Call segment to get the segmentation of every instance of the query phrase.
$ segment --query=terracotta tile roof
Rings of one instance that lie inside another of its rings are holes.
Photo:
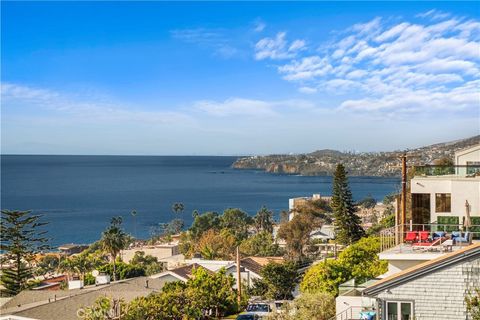
[[[376,282],[370,286],[365,289],[364,293],[368,295],[378,291],[379,288],[382,288],[382,290],[390,285],[395,285],[398,281],[406,279],[429,271],[435,267],[440,266],[458,258],[465,256],[476,255],[480,255],[480,243],[476,243],[447,254],[445,254],[439,257],[419,264],[389,276],[383,279]]]
[[[245,268],[256,273],[256,274],[260,274],[260,273],[264,266],[265,266],[269,263],[273,262],[274,263],[281,263],[285,260],[281,257],[248,257],[246,258],[245,258],[240,261],[240,265]]]

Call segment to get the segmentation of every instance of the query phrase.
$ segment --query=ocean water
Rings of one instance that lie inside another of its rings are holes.
[[[315,177],[275,175],[255,170],[235,170],[230,167],[237,157],[185,156],[31,156],[1,155],[1,209],[31,210],[35,213],[44,215],[43,220],[49,222],[47,229],[52,245],[67,243],[89,243],[98,239],[112,216],[123,216],[125,230],[134,234],[134,222],[130,213],[134,208],[138,213],[136,219],[136,232],[138,237],[147,238],[153,225],[169,221],[176,217],[171,208],[173,203],[182,202],[185,206],[183,217],[187,225],[192,224],[192,210],[221,212],[230,207],[241,208],[253,216],[263,204],[273,211],[278,218],[279,211],[288,209],[288,198],[315,194],[331,195],[332,177]],[[395,178],[361,177],[350,177],[350,184],[354,198],[358,200],[369,195],[380,201],[386,195],[398,189],[400,180]]]

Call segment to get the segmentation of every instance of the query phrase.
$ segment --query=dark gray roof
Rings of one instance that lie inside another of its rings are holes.
[[[83,307],[91,306],[99,296],[104,296],[116,299],[122,299],[128,302],[139,296],[145,296],[156,291],[160,291],[165,283],[163,279],[154,279],[146,277],[139,277],[115,282],[107,285],[86,287],[82,289],[51,291],[24,291],[5,304],[0,310],[2,315],[13,314],[43,320],[78,320],[77,311]],[[53,301],[55,293],[57,296],[57,300]],[[148,280],[148,289],[146,286],[146,280]],[[50,297],[50,302],[47,301]]]
[[[192,274],[192,269],[195,268],[195,269],[199,268],[203,268],[209,271],[209,270],[196,263],[194,263],[190,265],[184,266],[170,270],[170,272],[172,272],[185,279],[187,279],[191,278]]]

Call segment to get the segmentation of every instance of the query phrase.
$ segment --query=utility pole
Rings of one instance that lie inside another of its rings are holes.
[[[402,156],[401,158],[402,162],[402,183],[401,204],[401,217],[400,238],[400,242],[403,242],[405,229],[406,221],[406,207],[407,193],[406,189],[407,185],[407,165],[406,161],[407,157],[405,152]]]
[[[237,297],[239,306],[241,303],[242,290],[241,285],[242,287],[241,280],[241,276],[240,261],[240,257],[239,246],[237,246],[236,249],[236,258],[237,276],[237,285],[238,295]]]

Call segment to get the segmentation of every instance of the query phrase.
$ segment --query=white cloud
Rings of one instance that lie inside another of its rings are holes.
[[[278,68],[280,73],[285,74],[284,79],[292,81],[299,80],[311,79],[317,77],[325,75],[332,70],[331,66],[325,58],[321,58],[318,56],[311,56],[309,57],[305,57],[298,61],[296,60],[292,61],[290,64],[284,65]]]
[[[255,48],[255,59],[260,60],[266,59],[268,58],[273,60],[286,59],[295,57],[299,52],[306,49],[306,44],[304,40],[299,39],[295,40],[290,43],[286,40],[286,32],[280,32],[273,38],[266,37],[260,40],[256,43]]]
[[[343,102],[339,107],[344,110],[367,111],[389,111],[397,113],[406,113],[430,111],[432,110],[439,111],[459,111],[467,109],[473,106],[479,106],[480,102],[479,97],[480,81],[476,80],[467,83],[460,87],[447,91],[432,92],[427,90],[409,90],[405,92],[401,92],[385,95],[379,98],[367,98],[355,100],[348,100]]]
[[[266,27],[266,23],[260,20],[256,20],[254,23],[254,29],[252,29],[256,32],[262,32]]]
[[[111,122],[135,122],[157,124],[174,124],[180,121],[185,122],[192,122],[192,118],[185,114],[177,112],[167,111],[154,111],[138,109],[131,106],[123,106],[114,102],[99,101],[91,97],[81,97],[65,94],[51,90],[10,83],[2,82],[1,87],[2,107],[6,108],[27,106],[37,108],[39,113],[42,109],[82,120],[87,120]]]
[[[280,115],[280,111],[285,111],[285,109],[311,109],[315,107],[311,102],[304,100],[294,100],[272,101],[257,100],[240,98],[230,98],[223,101],[210,101],[212,100],[199,101],[194,104],[194,107],[198,110],[207,114],[220,117],[235,116],[265,117],[266,116],[271,117]]]
[[[379,32],[381,28],[381,17],[377,17],[372,20],[366,23],[361,23],[353,25],[352,30],[360,35],[364,35],[368,37],[371,37]]]
[[[171,36],[175,39],[183,41],[187,43],[194,44],[199,46],[203,48],[208,48],[213,49],[215,54],[224,58],[230,58],[238,53],[238,49],[234,47],[231,40],[225,34],[225,30],[219,29],[196,28],[194,29],[184,29],[174,30],[170,31]]]
[[[449,13],[445,13],[437,10],[436,9],[432,9],[432,10],[427,11],[416,15],[416,17],[423,18],[429,18],[433,20],[436,20],[448,18],[450,15]]]
[[[383,42],[399,35],[408,27],[410,26],[410,24],[405,22],[397,25],[385,31],[375,38],[375,41],[379,42]]]
[[[10,83],[2,82],[1,85],[1,96],[4,101],[20,99],[25,100],[38,101],[42,101],[47,102],[59,98],[59,94],[48,90],[18,85]]]
[[[297,84],[300,92],[305,93],[320,92],[337,96],[346,95],[345,101],[338,104],[342,110],[374,110],[394,113],[400,110],[411,112],[424,112],[441,108],[447,110],[478,110],[478,100],[473,99],[472,85],[480,78],[480,38],[478,34],[480,25],[478,21],[460,17],[450,18],[450,15],[433,10],[419,15],[420,18],[426,18],[426,22],[418,23],[378,17],[365,23],[359,23],[337,34],[339,38],[328,41],[329,45],[317,44],[322,50],[315,54],[293,56],[285,63],[276,68],[283,79]],[[467,98],[459,100],[458,91],[467,94]],[[351,99],[352,95],[363,97],[362,99]]]
[[[306,87],[306,86],[304,87],[300,87],[298,90],[303,93],[308,94],[313,94],[317,92],[319,90],[316,88],[310,87]]]

